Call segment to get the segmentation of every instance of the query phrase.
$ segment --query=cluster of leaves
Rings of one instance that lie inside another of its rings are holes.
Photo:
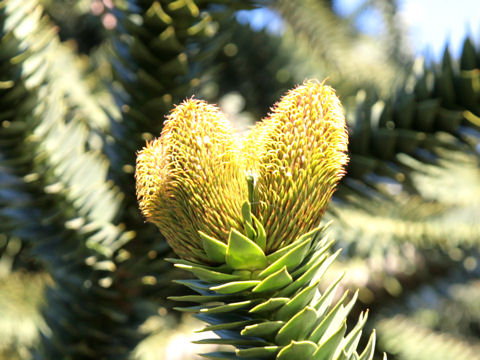
[[[264,251],[266,241],[265,230],[258,220],[253,224],[250,204],[246,202],[243,208],[245,229],[250,229],[250,236],[246,236],[232,228],[226,245],[206,235],[202,235],[204,247],[208,256],[222,265],[214,267],[203,266],[188,261],[175,259],[171,260],[177,266],[193,273],[198,279],[178,282],[196,291],[199,295],[174,297],[175,300],[193,302],[200,305],[176,308],[181,311],[197,313],[197,317],[210,325],[200,331],[214,331],[220,338],[203,339],[197,343],[231,345],[237,348],[235,353],[227,351],[201,354],[208,359],[231,359],[244,358],[292,360],[298,357],[317,360],[324,359],[372,359],[375,346],[375,333],[371,335],[367,345],[359,355],[357,348],[367,317],[366,313],[361,313],[357,322],[347,334],[346,319],[357,299],[357,293],[347,301],[348,290],[344,292],[339,299],[335,299],[342,275],[320,294],[318,288],[324,274],[340,252],[331,255],[327,254],[334,241],[321,237],[322,227],[301,235],[289,245],[267,255]]]

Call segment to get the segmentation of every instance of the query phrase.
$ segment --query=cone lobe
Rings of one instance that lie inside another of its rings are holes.
[[[299,235],[317,227],[338,182],[344,174],[344,167],[348,161],[347,151],[348,139],[343,109],[340,102],[333,89],[315,81],[310,81],[289,91],[273,109],[272,113],[265,119],[254,127],[248,136],[244,147],[248,153],[249,166],[256,175],[256,191],[259,202],[255,214],[260,218],[265,227],[267,235],[267,252],[272,252],[294,241]]]
[[[241,205],[247,197],[247,183],[243,181],[244,173],[239,158],[238,141],[230,124],[224,116],[217,108],[202,101],[190,99],[177,106],[167,118],[160,138],[149,143],[137,156],[136,177],[137,193],[140,209],[147,220],[156,224],[176,253],[183,258],[197,261],[208,262],[199,233],[201,231],[226,243],[230,228],[241,228]]]

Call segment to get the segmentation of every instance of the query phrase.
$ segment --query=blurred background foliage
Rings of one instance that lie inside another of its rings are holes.
[[[460,56],[453,59],[447,48],[439,63],[414,58],[395,0],[364,0],[348,17],[337,14],[334,0],[247,1],[159,0],[1,0],[0,5],[0,305],[0,359],[192,359],[200,350],[188,344],[198,323],[173,311],[165,297],[183,292],[170,281],[184,276],[162,260],[170,254],[157,229],[142,220],[136,205],[133,178],[135,151],[160,133],[164,117],[174,104],[193,94],[220,105],[241,132],[268,113],[268,109],[288,89],[310,77],[325,79],[338,90],[345,107],[349,126],[351,163],[325,219],[335,219],[330,232],[344,252],[333,273],[347,271],[347,285],[360,290],[358,312],[370,307],[369,328],[377,328],[379,339],[378,353],[386,352],[390,359],[480,359],[480,285],[479,281],[480,211],[480,46],[466,36]],[[360,32],[355,24],[365,11],[374,10],[380,15],[382,27],[375,35]],[[263,8],[277,27],[253,28],[247,20],[254,8]]]

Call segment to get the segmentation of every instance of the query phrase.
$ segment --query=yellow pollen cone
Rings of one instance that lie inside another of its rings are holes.
[[[269,116],[254,127],[240,144],[235,135],[233,128],[217,108],[199,100],[190,99],[175,107],[166,122],[160,138],[151,142],[138,154],[136,172],[137,195],[140,209],[147,220],[156,224],[176,253],[182,258],[204,263],[211,263],[202,246],[199,231],[226,243],[231,227],[243,232],[241,205],[248,199],[247,175],[253,175],[255,180],[253,212],[264,226],[266,233],[266,253],[270,253],[292,242],[300,235],[317,227],[338,182],[344,174],[344,168],[348,161],[347,150],[348,139],[343,109],[333,89],[315,81],[310,81],[288,92],[274,108]]]

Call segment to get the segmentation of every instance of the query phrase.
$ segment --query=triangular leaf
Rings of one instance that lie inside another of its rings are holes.
[[[270,265],[257,276],[260,278],[264,278],[273,273],[276,272],[283,267],[286,266],[289,271],[293,270],[297,266],[302,262],[310,247],[310,239],[306,238],[305,240],[299,243],[289,251]]]
[[[327,311],[331,304],[334,298],[334,297],[339,285],[339,283],[344,276],[344,273],[338,277],[336,281],[331,284],[324,292],[318,300],[314,306],[317,311],[321,317],[326,311]]]
[[[215,325],[210,325],[206,326],[200,330],[194,331],[197,333],[209,331],[227,330],[236,329],[241,329],[248,325],[249,325],[255,322],[255,320],[242,320],[244,321],[231,322],[227,323],[223,323]]]
[[[336,330],[348,315],[353,307],[355,303],[358,296],[358,290],[346,306],[341,305],[339,312],[335,315],[331,323],[327,328],[324,334],[320,340],[321,344],[322,343],[329,337],[330,337],[333,332],[336,332]]]
[[[237,357],[238,356],[244,358],[273,358],[275,354],[279,351],[280,347],[276,346],[267,346],[263,347],[255,347],[247,349],[236,350]]]
[[[298,313],[283,326],[278,332],[275,338],[276,343],[282,345],[288,345],[292,340],[296,341],[305,340],[310,333],[317,320],[317,315],[316,310],[308,306]]]
[[[317,350],[317,346],[315,343],[308,341],[299,341],[301,342],[292,341],[289,345],[284,347],[278,354],[276,360],[290,360],[311,359],[313,354]]]
[[[277,297],[279,298],[271,298],[268,300],[256,306],[249,311],[251,313],[271,312],[277,309],[287,303],[287,302],[291,299],[282,297]]]
[[[222,305],[216,306],[206,307],[202,307],[199,309],[200,313],[224,313],[233,312],[236,310],[245,308],[250,306],[256,303],[252,300],[247,300],[245,301],[239,302]]]
[[[285,265],[283,268],[276,272],[270,275],[259,283],[252,291],[254,293],[258,293],[268,291],[275,291],[280,289],[290,284],[293,280],[287,270]]]
[[[245,301],[233,303],[222,305],[202,306],[202,305],[197,306],[185,307],[174,307],[174,309],[183,312],[201,313],[208,314],[227,313],[236,311],[236,310],[245,308],[250,306],[254,304],[254,301],[250,300]]]
[[[182,296],[170,296],[166,298],[174,301],[189,302],[204,303],[217,301],[221,301],[229,298],[228,296],[224,295],[186,295]]]
[[[249,239],[254,239],[256,235],[253,227],[253,223],[251,211],[251,207],[250,202],[246,201],[242,204],[241,210],[244,224],[244,226],[245,230]]]
[[[290,318],[299,311],[303,308],[310,303],[314,296],[317,291],[318,284],[318,280],[317,282],[312,284],[304,289],[300,292],[286,304],[281,307],[276,314],[274,318],[285,320]]]
[[[365,315],[361,313],[358,321],[354,328],[350,332],[345,338],[342,342],[342,346],[343,350],[348,357],[355,351],[358,345],[362,332],[363,327],[365,324],[368,317],[368,311]]]
[[[227,245],[224,243],[206,234],[199,230],[199,234],[202,240],[203,247],[208,257],[213,261],[219,263],[224,263],[227,250]]]
[[[346,331],[346,320],[344,320],[342,325],[340,328],[318,347],[317,351],[313,354],[313,360],[331,360],[337,349],[340,343],[341,342]]]
[[[334,254],[330,256],[322,256],[314,266],[308,270],[302,275],[289,285],[285,288],[280,291],[279,296],[289,296],[304,286],[306,282],[311,281],[315,282],[322,277],[328,268],[337,257],[341,250]]]
[[[261,248],[251,240],[233,228],[230,232],[226,256],[226,263],[232,268],[238,270],[242,269],[247,270],[264,269],[267,264],[267,259]]]
[[[284,326],[285,323],[282,321],[268,321],[261,323],[247,326],[241,331],[241,335],[246,336],[256,336],[265,338],[265,337],[274,335],[280,328]]]
[[[334,242],[332,239],[331,241],[329,241],[327,245],[315,251],[313,256],[303,265],[295,270],[292,274],[293,277],[301,276],[303,274],[314,265],[312,264],[317,264],[319,259],[327,255],[327,251],[329,250],[331,246]]]
[[[374,353],[376,338],[375,334],[375,330],[373,330],[368,342],[368,343],[361,355],[359,356],[359,360],[372,360]],[[384,358],[386,357],[384,354]]]
[[[171,282],[178,284],[183,285],[199,293],[203,294],[207,294],[211,293],[209,289],[210,288],[212,284],[205,283],[204,281],[203,281],[195,279],[191,280],[174,280]]]
[[[318,325],[315,329],[310,336],[310,340],[311,340],[317,343],[320,343],[322,339],[326,334],[327,329],[329,329],[331,325],[337,317],[336,317],[338,313],[342,311],[343,307],[342,303],[345,299],[348,293],[346,290],[341,299],[337,303],[333,309],[328,313]]]
[[[176,268],[177,267],[191,272],[200,279],[209,282],[222,282],[236,280],[240,278],[238,275],[233,275],[215,271],[200,267],[180,264],[175,264]]]
[[[357,291],[353,297],[346,306],[343,306],[343,300],[347,292],[345,292],[344,296],[337,304],[332,310],[322,321],[315,330],[311,334],[310,340],[314,341],[318,343],[323,343],[335,333],[337,332],[339,327],[341,327],[352,308],[355,303],[358,293]]]
[[[290,244],[289,245],[282,248],[273,253],[268,255],[268,259],[269,263],[273,263],[274,262],[283,256],[288,252],[295,247],[300,243],[308,239],[312,239],[318,233],[324,229],[320,227],[302,235]]]
[[[213,315],[203,313],[194,314],[196,318],[211,325],[220,325],[234,323],[242,322],[243,321],[250,320],[252,318],[236,314],[228,313],[215,314]]]

